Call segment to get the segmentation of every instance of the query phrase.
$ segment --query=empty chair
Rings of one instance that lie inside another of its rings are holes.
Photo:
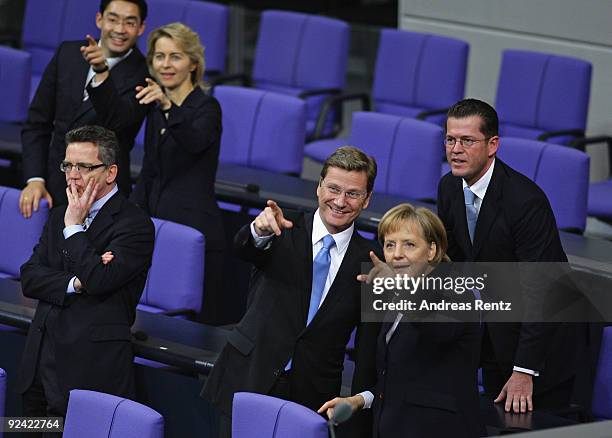
[[[0,278],[20,279],[20,266],[29,259],[32,254],[33,248],[37,244],[47,219],[48,213],[48,206],[46,200],[41,201],[38,212],[34,212],[30,219],[25,219],[19,210],[20,190],[0,186],[0,232],[0,247],[2,251],[0,255]]]
[[[158,412],[146,406],[128,399],[100,392],[74,389],[70,393],[63,435],[64,438],[164,438],[164,419]]]
[[[405,117],[422,119],[441,125],[446,121],[446,109],[464,97],[469,45],[464,41],[449,37],[391,29],[382,29],[380,37],[371,95],[373,111]],[[323,161],[331,152],[344,143],[345,139],[328,141],[315,141],[306,145],[305,155],[317,161]],[[344,102],[357,99],[365,100],[366,110],[370,105],[370,97],[362,94],[351,94],[335,97],[328,102],[328,108],[338,107]]]
[[[188,26],[198,34],[202,43],[205,47],[206,75],[222,73],[225,69],[225,62],[227,46],[227,25],[229,13],[227,6],[199,0],[148,0],[148,15],[144,34],[139,39],[138,46],[144,54],[147,50],[147,38],[149,33],[160,26],[174,22],[181,22]]]
[[[226,78],[220,78],[221,83],[231,79],[241,78],[244,85],[251,85],[257,88],[290,95],[305,99],[307,103],[306,135],[310,136],[314,131],[317,118],[324,100],[331,95],[337,94],[344,88],[349,46],[349,27],[347,23],[337,19],[301,13],[273,10],[262,12],[258,37],[255,51],[252,78],[245,75],[232,75]],[[330,133],[336,115],[332,113],[325,124],[325,131]]]
[[[192,318],[201,311],[203,292],[205,239],[201,232],[190,227],[169,221],[153,218],[156,232],[152,263],[140,302],[137,307],[140,310],[169,315],[180,315]]]
[[[239,392],[234,395],[232,414],[232,437],[237,438],[289,438],[293,437],[308,438],[327,438],[328,434],[326,422],[321,416],[308,408],[292,402],[264,395],[244,392]]]
[[[0,121],[9,122],[22,122],[27,118],[27,114],[30,98],[31,55],[27,52],[6,47],[0,45]]]
[[[385,114],[369,112],[354,112],[350,137],[346,143],[358,147],[376,159],[378,167],[378,175],[373,189],[378,192],[420,200],[435,200],[439,181],[440,163],[444,154],[443,137],[443,129],[439,126],[418,120]]]
[[[603,332],[600,352],[597,366],[595,372],[595,377],[593,390],[592,409],[593,416],[597,419],[612,419],[612,327],[604,327]]]
[[[515,169],[531,179],[543,190],[550,202],[555,216],[558,228],[565,231],[582,233],[586,226],[586,213],[590,159],[586,153],[562,146],[530,140],[504,137],[500,139],[500,146],[498,150],[499,158]]]
[[[32,55],[32,67],[30,97],[35,93],[45,68],[53,56],[56,49],[63,40],[85,39],[86,33],[96,37],[100,34],[95,23],[95,14],[98,10],[99,2],[95,1],[71,0],[56,0],[52,2],[45,0],[27,0],[25,9],[22,38],[24,50]]]
[[[215,95],[222,108],[223,131],[221,141],[220,161],[278,172],[300,174],[302,167],[306,107],[303,101],[295,97],[271,92],[240,87],[220,86],[215,88]]]
[[[517,50],[505,50],[503,54],[496,98],[496,106],[500,122],[500,135],[534,139],[561,144],[568,144],[572,139],[583,136],[586,125],[590,92],[591,72],[591,63],[582,60],[563,56]]]

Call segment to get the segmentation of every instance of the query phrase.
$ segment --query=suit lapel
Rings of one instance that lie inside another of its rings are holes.
[[[72,67],[73,79],[69,85],[70,89],[70,98],[73,103],[72,107],[76,109],[72,119],[72,125],[86,112],[93,108],[89,100],[83,102],[84,93],[86,85],[86,81],[90,66],[82,57],[79,52],[79,56]],[[86,41],[82,42],[86,45]]]
[[[333,309],[337,301],[341,298],[344,293],[348,293],[344,286],[352,281],[357,282],[356,278],[356,272],[349,268],[358,264],[360,255],[362,251],[358,235],[356,230],[354,230],[346,252],[335,278],[322,304],[310,324],[309,327],[317,323],[317,320],[322,318]]]
[[[124,199],[122,195],[118,192],[109,199],[99,212],[96,215],[90,226],[86,231],[91,241],[95,241],[100,234],[113,224],[114,220],[114,215],[119,212]]]
[[[483,245],[487,240],[491,227],[500,211],[499,207],[503,184],[503,171],[501,162],[497,158],[492,176],[479,212],[475,231],[473,253],[473,259],[477,259],[476,258]]]
[[[313,216],[312,214],[303,215],[301,222],[296,220],[294,232],[292,233],[293,243],[295,249],[294,253],[298,259],[295,266],[296,284],[303,285],[300,296],[300,316],[302,319],[302,324],[305,325],[307,319],[312,285],[313,255],[312,252],[312,238]]]

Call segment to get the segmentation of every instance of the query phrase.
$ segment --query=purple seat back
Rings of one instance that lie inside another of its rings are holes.
[[[540,165],[544,151],[548,145],[547,143],[529,139],[509,137],[501,137],[499,147],[496,155],[503,161],[517,171],[535,181],[538,169]]]
[[[96,25],[96,14],[99,10],[99,1],[93,0],[66,0],[63,18],[63,26],[60,41],[71,40],[83,40],[89,34],[98,39],[100,32]]]
[[[0,259],[0,278],[7,278],[20,279],[20,266],[29,259],[35,246],[38,242],[48,216],[48,205],[46,200],[41,201],[39,209],[29,219],[25,219],[19,210],[19,200],[20,190],[0,186],[0,232],[0,245],[3,255]]]
[[[3,417],[5,412],[5,408],[6,388],[6,373],[4,369],[0,368],[0,417]],[[0,431],[0,436],[2,436],[2,434]]]
[[[507,50],[503,52],[496,99],[496,107],[499,115],[501,135],[534,138],[546,131],[574,129],[585,130],[589,102],[591,74],[592,67],[590,63],[579,59],[542,53],[517,50]],[[571,140],[571,137],[565,135],[563,139],[550,138],[555,142]]]
[[[145,31],[139,39],[138,46],[145,55],[147,51],[147,40],[150,32],[163,25],[175,22],[181,22],[188,26],[199,35],[201,42],[205,47],[206,70],[215,70],[223,72],[225,68],[225,61],[227,46],[227,32],[228,10],[227,6],[209,2],[196,0],[148,0],[148,14]]]
[[[305,105],[303,101],[295,97],[248,88],[224,86],[215,87],[215,95],[222,107],[223,121],[223,131],[221,142],[220,161],[279,172],[300,174],[302,168],[305,124]]]
[[[598,362],[596,369],[595,375],[592,404],[592,412],[594,417],[598,419],[612,419],[612,327],[604,327]]]
[[[590,157],[584,152],[564,146],[549,144],[545,149],[537,173],[535,181],[545,192],[551,204],[557,223],[558,228],[564,230],[573,230],[583,232],[586,226]]]
[[[64,438],[164,438],[164,418],[156,411],[146,406],[128,399],[94,391],[74,389],[70,393],[68,406],[63,435]]]
[[[463,98],[464,94],[469,46],[466,42],[454,38],[392,29],[382,29],[380,36],[380,41],[377,55],[372,93],[377,111],[408,117],[414,117],[422,111],[446,108]],[[445,116],[440,116],[438,122],[442,124],[445,120]]]
[[[232,437],[237,438],[278,438],[298,436],[302,438],[327,438],[328,434],[326,423],[323,418],[310,409],[292,402],[264,395],[244,392],[239,392],[234,395],[232,418]]]
[[[28,52],[14,49],[8,47],[0,46],[0,89],[0,121],[13,122],[20,122],[26,120],[30,100],[31,70],[31,56]]]
[[[443,131],[441,127],[427,122],[385,114],[366,112],[354,112],[349,144],[355,145],[376,158],[378,166],[378,175],[374,187],[375,191],[414,199],[429,200],[436,198],[437,188],[440,176],[440,164],[443,154]]]
[[[140,301],[139,309],[155,312],[156,309],[163,310],[192,309],[196,313],[201,310],[203,292],[205,239],[201,232],[190,227],[169,221],[153,218],[156,232],[152,264],[148,276]]]

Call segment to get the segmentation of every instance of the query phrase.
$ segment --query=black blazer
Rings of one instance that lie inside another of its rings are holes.
[[[386,337],[397,314],[390,315],[389,321],[382,325],[378,339],[377,360],[377,383],[374,393],[374,436],[379,438],[396,437],[477,437],[484,434],[479,421],[479,400],[477,380],[481,335],[477,317],[473,312],[461,316],[461,321],[477,321],[473,322],[418,322],[417,315],[406,312],[387,344]],[[410,298],[419,304],[421,300],[471,301],[466,294],[460,295],[429,290],[415,295]],[[449,264],[443,263],[430,274],[444,278],[448,272]],[[437,313],[431,313],[429,318],[436,317]]]
[[[567,258],[562,247],[553,212],[546,195],[533,181],[509,167],[497,158],[490,183],[481,207],[475,231],[474,244],[470,242],[467,225],[461,178],[447,174],[440,181],[438,192],[438,213],[445,225],[449,241],[448,254],[453,261],[500,262],[566,262]],[[575,331],[571,326],[561,324],[491,323],[486,325],[486,332],[490,338],[498,364],[503,373],[509,376],[514,365],[539,371],[541,375],[534,380],[534,395],[566,380],[574,375]]]
[[[225,242],[221,214],[216,202],[214,185],[219,157],[221,130],[221,108],[215,98],[204,94],[200,87],[196,87],[187,97],[181,106],[172,105],[167,117],[158,109],[153,109],[147,118],[145,144],[145,153],[142,171],[131,198],[152,216],[184,224],[199,230],[206,236],[206,250],[223,248]]]
[[[117,193],[103,206],[86,232],[77,233],[68,239],[63,238],[65,207],[55,208],[52,212],[32,256],[21,268],[21,279],[24,296],[39,300],[33,321],[28,332],[17,389],[23,393],[29,388],[35,375],[42,339],[53,338],[59,385],[67,401],[69,389],[90,389],[128,397],[134,397],[133,355],[130,330],[135,318],[135,310],[144,286],[151,261],[154,241],[154,228],[150,219],[137,207]],[[81,294],[67,294],[66,289],[72,276],[79,277],[86,290]],[[109,250],[113,252],[115,259],[106,266],[101,263],[100,255]]]
[[[111,70],[109,78],[97,87],[88,86],[89,99],[83,103],[83,96],[89,65],[84,59],[79,49],[82,45],[87,45],[87,41],[69,41],[61,44],[45,70],[28,112],[28,118],[22,131],[22,149],[24,178],[39,177],[45,178],[47,188],[54,200],[54,206],[66,204],[66,184],[65,177],[58,168],[65,155],[65,134],[70,130],[81,126],[96,124],[115,131],[118,138],[121,151],[118,160],[119,171],[117,181],[120,190],[126,195],[131,188],[130,178],[129,153],[133,145],[135,137],[146,114],[147,106],[139,104],[135,97],[137,85],[146,85],[144,80],[148,73],[145,60],[138,48],[134,47],[132,53]]]
[[[267,394],[287,363],[292,357],[292,398],[297,402],[315,410],[328,400],[339,395],[346,346],[353,328],[358,327],[356,342],[356,364],[352,386],[353,393],[373,387],[375,380],[375,353],[379,324],[360,324],[360,283],[355,279],[361,268],[360,263],[369,261],[369,251],[376,248],[375,243],[364,239],[355,231],[336,277],[323,303],[308,328],[306,322],[310,299],[312,278],[312,215],[285,215],[295,224],[276,238],[267,251],[254,248],[248,224],[235,237],[235,249],[239,256],[255,265],[256,272],[251,284],[251,302],[244,317],[231,334],[202,392],[227,415],[231,414],[233,396],[236,391],[249,391]]]

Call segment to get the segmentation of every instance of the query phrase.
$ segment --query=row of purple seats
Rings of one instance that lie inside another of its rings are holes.
[[[64,438],[164,438],[164,418],[156,411],[147,406],[128,399],[94,391],[75,389],[70,391],[68,406],[63,435]]]

